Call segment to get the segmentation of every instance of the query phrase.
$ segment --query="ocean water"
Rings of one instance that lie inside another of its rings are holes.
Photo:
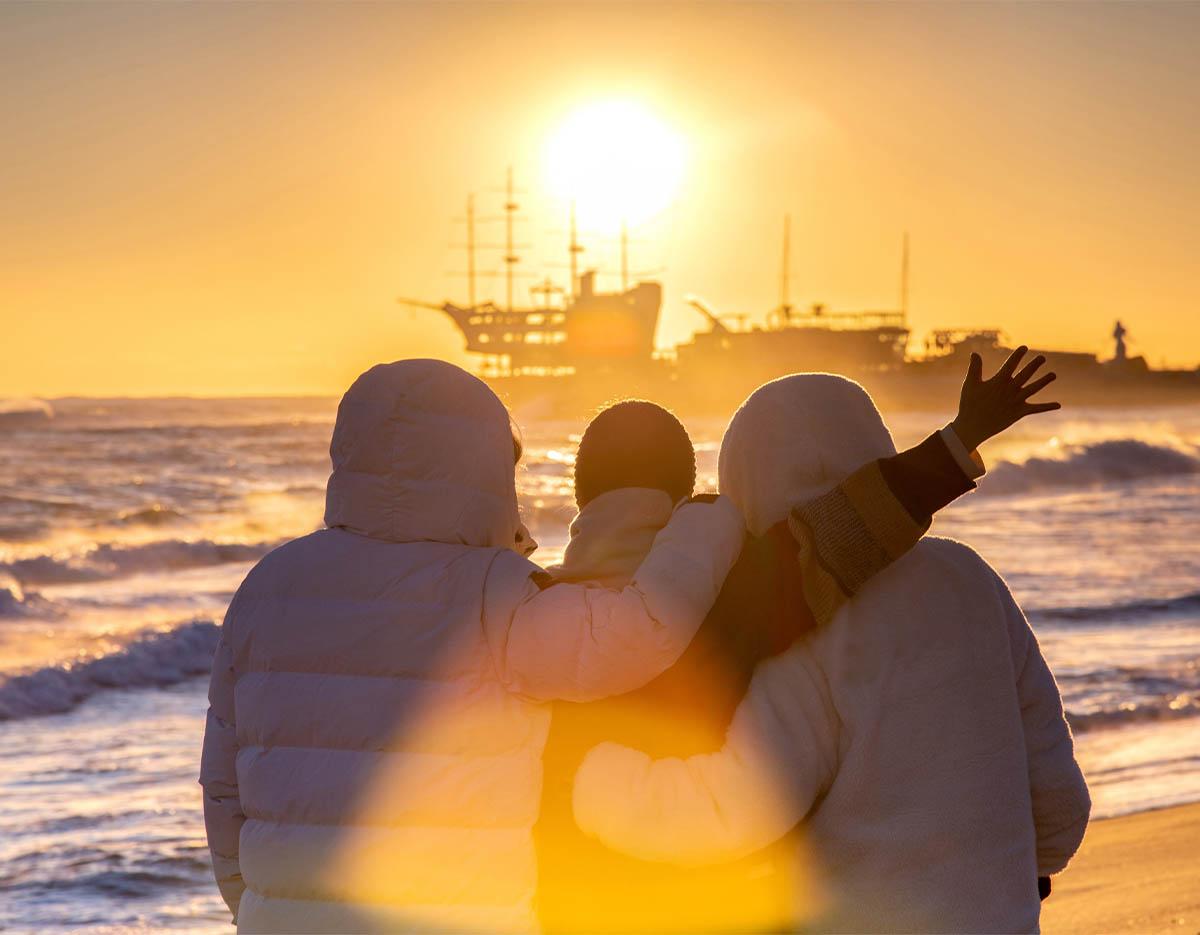
[[[209,664],[224,606],[251,563],[276,544],[319,526],[334,400],[66,400],[41,407],[0,406],[0,931],[222,931],[229,920],[209,875],[196,777]],[[1003,573],[1027,612],[1058,678],[1099,815],[1116,815],[1200,798],[1200,409],[1069,411],[1022,424],[984,449],[991,471],[979,489],[940,516],[933,531],[969,542]],[[519,475],[522,509],[548,563],[560,555],[572,509],[570,470],[578,424],[537,422],[523,425],[527,452]],[[701,486],[714,487],[720,420],[688,423],[698,444]],[[890,420],[900,444],[910,444],[945,420],[937,414],[904,414]]]

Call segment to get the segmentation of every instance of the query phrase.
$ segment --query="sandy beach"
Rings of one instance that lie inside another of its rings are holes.
[[[1072,933],[1200,933],[1200,803],[1093,822],[1079,853],[1065,872],[1055,879],[1052,895],[1043,908],[1042,929],[1049,935]]]

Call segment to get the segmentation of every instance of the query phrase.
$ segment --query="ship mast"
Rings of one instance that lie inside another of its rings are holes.
[[[466,227],[467,271],[469,308],[474,309],[476,305],[476,280],[475,257],[475,217],[474,194],[469,194],[467,201]]]
[[[572,301],[578,296],[578,256],[584,249],[579,243],[577,237],[576,214],[576,202],[572,200],[570,206],[570,240],[568,249],[570,258],[570,297]]]
[[[900,279],[900,309],[905,325],[907,322],[909,283],[909,235],[907,231],[903,233]]]
[[[623,292],[628,290],[628,233],[626,220],[622,220],[620,230],[621,291]]]
[[[790,320],[791,314],[790,295],[790,214],[785,214],[784,220],[782,254],[780,300],[780,310],[785,320]]]
[[[504,259],[506,267],[506,310],[511,313],[513,309],[513,289],[514,267],[520,258],[514,252],[513,234],[514,216],[519,207],[514,198],[513,179],[513,171],[510,165],[507,170],[506,201],[504,206],[506,226],[506,249]]]

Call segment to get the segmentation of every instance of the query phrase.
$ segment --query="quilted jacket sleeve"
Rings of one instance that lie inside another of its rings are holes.
[[[679,506],[627,586],[620,590],[567,582],[553,583],[535,566],[510,551],[498,554],[489,572],[485,592],[483,625],[501,681],[511,692],[535,700],[589,701],[637,689],[666,670],[682,654],[713,604],[744,543],[745,531],[741,514],[729,499],[721,496],[712,502],[688,502]]]
[[[236,595],[225,620],[214,659],[209,691],[209,703],[203,745],[200,779],[203,791],[203,810],[214,875],[220,891],[236,921],[239,905],[244,888],[238,859],[240,830],[244,821],[239,795],[235,764],[237,752],[234,700],[234,675],[232,651],[228,637],[237,602]]]
[[[575,819],[581,829],[610,848],[646,860],[696,865],[736,860],[778,840],[806,815],[836,774],[838,738],[835,726],[838,722],[821,673],[804,647],[798,646],[760,666],[734,718],[724,747],[716,753],[654,760],[642,752],[607,742],[590,751],[576,775],[573,798]]]
[[[839,608],[862,588],[865,583],[914,546],[928,530],[935,513],[975,487],[975,479],[983,474],[981,460],[969,475],[950,450],[945,431],[932,434],[918,445],[892,456],[870,462],[843,479],[832,491],[793,508],[786,522],[796,546],[805,601],[815,623],[820,627],[830,622]],[[963,456],[968,465],[976,463]]]
[[[996,580],[1009,625],[1028,764],[1031,797],[1037,841],[1038,876],[1048,876],[1064,869],[1081,844],[1090,816],[1091,802],[1086,782],[1074,754],[1073,739],[1065,717],[1059,689],[1027,620],[1002,580],[997,575]]]

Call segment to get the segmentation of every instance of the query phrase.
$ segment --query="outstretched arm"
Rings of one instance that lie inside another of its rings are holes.
[[[642,859],[696,865],[736,860],[781,838],[804,817],[835,775],[837,751],[836,719],[821,674],[806,651],[799,647],[760,666],[735,716],[725,745],[718,753],[653,761],[646,754],[610,743],[591,750],[576,776],[573,800],[578,827],[611,848]]]
[[[1033,403],[1030,398],[1056,379],[1053,373],[1033,379],[1046,360],[1041,354],[1017,371],[1027,349],[1023,346],[1014,351],[993,377],[983,380],[981,357],[973,353],[960,395],[959,413],[949,425],[899,454],[866,464],[828,493],[793,509],[787,522],[788,544],[795,552],[803,584],[803,599],[812,622],[822,626],[869,580],[910,549],[929,528],[934,514],[976,486],[975,482],[986,470],[976,448],[1026,416],[1061,408],[1057,402]],[[780,542],[785,541],[777,528],[767,533]]]
[[[501,680],[512,693],[539,700],[590,701],[640,688],[672,665],[688,645],[715,600],[744,543],[745,531],[741,514],[729,499],[721,496],[712,502],[688,502],[678,507],[626,588],[618,590],[567,582],[557,583],[512,551],[498,554],[489,573],[485,597],[484,625]]]
[[[245,819],[240,804],[236,766],[237,745],[234,706],[234,685],[232,653],[227,638],[231,605],[214,658],[209,693],[209,706],[204,736],[200,780],[203,790],[203,810],[214,875],[221,893],[236,921],[244,886],[239,863],[239,835]]]

